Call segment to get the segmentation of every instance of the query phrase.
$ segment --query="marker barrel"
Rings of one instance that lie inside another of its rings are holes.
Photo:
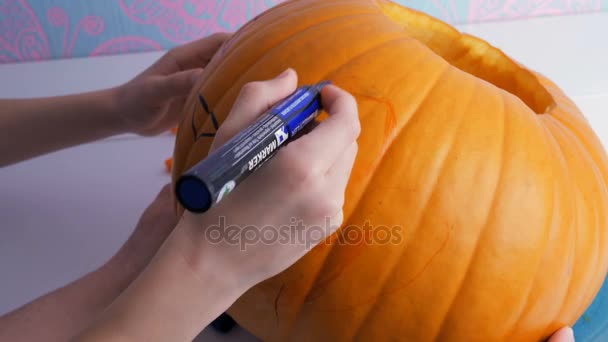
[[[175,190],[177,199],[186,210],[197,213],[203,213],[220,201],[248,176],[273,157],[280,148],[284,146],[291,140],[309,123],[315,119],[321,109],[320,90],[329,82],[322,82],[312,86],[306,86],[299,88],[290,96],[259,117],[255,122],[212,153],[185,173],[178,179]]]

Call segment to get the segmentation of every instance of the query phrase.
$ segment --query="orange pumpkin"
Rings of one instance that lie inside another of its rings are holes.
[[[562,326],[573,324],[595,297],[608,268],[606,222],[608,209],[607,160],[600,142],[576,106],[551,81],[511,60],[504,53],[478,38],[461,34],[445,23],[385,0],[292,0],[275,7],[244,26],[213,59],[187,102],[185,117],[177,134],[173,179],[207,155],[212,139],[195,139],[195,134],[215,131],[206,111],[213,111],[221,124],[244,83],[273,77],[289,66],[297,70],[302,85],[328,79],[352,93],[358,101],[362,126],[359,152],[347,190],[344,233],[372,234],[382,226],[393,228],[390,243],[347,242],[336,237],[314,249],[293,267],[251,289],[237,301],[229,311],[241,325],[266,341],[406,340],[411,341],[540,341]],[[204,95],[206,110],[198,99]]]

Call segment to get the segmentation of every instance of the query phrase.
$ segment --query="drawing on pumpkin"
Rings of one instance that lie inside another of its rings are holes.
[[[210,138],[214,138],[218,129],[219,129],[219,124],[217,119],[213,111],[209,109],[207,102],[201,94],[198,95],[200,105],[205,112],[211,119],[215,132],[203,132],[199,134],[196,125],[195,121],[196,115],[196,107],[193,111],[191,122],[191,126],[193,131],[194,140],[195,142],[204,137]]]
[[[396,284],[388,288],[388,281],[381,287],[377,295],[340,307],[332,307],[334,308],[323,307],[317,308],[316,311],[321,312],[342,312],[351,311],[361,306],[369,305],[375,302],[380,298],[390,296],[404,290],[418,279],[428,268],[435,259],[447,246],[450,239],[455,228],[454,224],[448,224],[446,228],[445,236],[439,241],[437,249],[434,249],[424,264],[412,272],[411,276],[404,281],[400,280],[396,280]],[[312,303],[323,295],[325,289],[345,271],[346,267],[342,264],[340,268],[328,271],[328,274],[319,279],[317,279],[303,303]],[[361,255],[362,250],[354,256],[350,255],[351,259]],[[356,247],[365,247],[360,244]]]
[[[362,94],[354,92],[350,92],[356,97],[372,101],[377,103],[386,107],[386,117],[384,133],[384,137],[387,138],[392,135],[391,133],[393,132],[397,122],[396,115],[393,103],[387,98],[375,97],[370,95]]]
[[[282,283],[282,284],[278,291],[274,301],[275,316],[277,325],[279,324],[279,315],[278,311],[279,307],[279,301],[281,294],[282,294],[285,287],[285,283]]]

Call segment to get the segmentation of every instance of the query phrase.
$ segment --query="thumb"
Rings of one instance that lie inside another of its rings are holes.
[[[252,82],[244,85],[232,108],[230,113],[220,128],[222,141],[216,142],[213,144],[219,146],[231,138],[250,124],[259,116],[275,104],[295,91],[297,86],[297,75],[295,71],[289,68],[273,79],[265,81]]]
[[[151,89],[152,95],[158,98],[165,99],[178,96],[187,96],[190,92],[195,84],[196,84],[202,73],[203,69],[192,69],[157,78],[153,82]]]
[[[560,330],[553,335],[549,340],[549,342],[573,342],[575,341],[573,331],[570,327],[565,327]]]

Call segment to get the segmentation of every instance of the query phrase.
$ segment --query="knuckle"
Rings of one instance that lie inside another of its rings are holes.
[[[358,120],[351,120],[349,125],[348,126],[348,136],[349,140],[353,141],[357,140],[360,134],[361,128]]]
[[[325,172],[322,166],[320,161],[316,159],[312,159],[303,166],[306,168],[307,174],[306,172],[307,177],[306,180],[313,185],[317,185],[319,186],[323,183],[320,181],[324,178]]]
[[[309,163],[301,163],[300,178],[300,190],[320,194],[322,195],[324,188],[324,181],[325,176],[318,162],[312,159]]]
[[[351,113],[348,119],[349,119],[349,126],[348,124],[349,132],[349,136],[352,140],[356,140],[359,136],[361,132],[361,124],[358,115],[357,111],[352,111],[349,113]]]
[[[311,172],[314,168],[314,161],[307,156],[309,155],[305,150],[305,146],[300,141],[296,140],[279,151],[279,155],[277,155],[282,168],[288,170],[288,173],[293,174],[295,179],[301,182],[309,178]]]
[[[228,33],[222,32],[216,32],[209,36],[209,39],[217,43],[220,43],[227,39],[230,35]]]
[[[356,99],[352,94],[346,91],[343,91],[343,97],[346,104],[349,108],[357,108],[357,104]]]
[[[343,210],[340,210],[332,219],[331,223],[334,230],[339,228],[344,222],[344,214]]]
[[[168,50],[163,57],[165,58],[169,58],[170,59],[175,58],[179,51],[179,45]]]
[[[175,77],[180,75],[175,75],[177,76],[169,77],[166,83],[165,87],[171,89],[178,89],[183,88],[183,83],[184,85],[183,78],[177,77]]]
[[[179,60],[178,55],[179,57],[180,46],[178,46],[170,49],[165,55],[161,57],[160,62],[167,64],[179,70],[181,70],[181,66],[178,61]]]
[[[326,204],[327,212],[326,211],[326,216],[330,217],[334,217],[337,213],[341,212],[343,208],[343,200],[340,198],[334,198]]]
[[[162,82],[161,82],[156,78],[155,77],[154,81],[148,82],[141,82],[139,87],[138,88],[138,92],[140,93],[132,94],[136,96],[141,96],[145,98],[151,97],[156,95],[155,94],[159,91],[157,91],[161,86],[162,88]]]
[[[311,181],[310,169],[308,168],[306,163],[303,158],[298,157],[296,151],[288,149],[289,146],[284,149],[280,161],[282,169],[288,170],[287,173],[289,181],[290,188],[295,189],[299,189],[308,186],[307,183]]]
[[[354,159],[358,155],[359,147],[357,142],[355,141],[352,146],[351,149],[351,153]]]
[[[309,214],[315,220],[323,220],[326,218],[333,218],[336,214],[342,210],[342,205],[340,200],[336,198],[328,198],[325,194],[321,193],[320,196],[316,197],[313,205],[311,209]]]
[[[258,98],[262,96],[263,92],[263,84],[260,82],[252,82],[245,84],[241,89],[240,96],[241,98],[252,99]]]

